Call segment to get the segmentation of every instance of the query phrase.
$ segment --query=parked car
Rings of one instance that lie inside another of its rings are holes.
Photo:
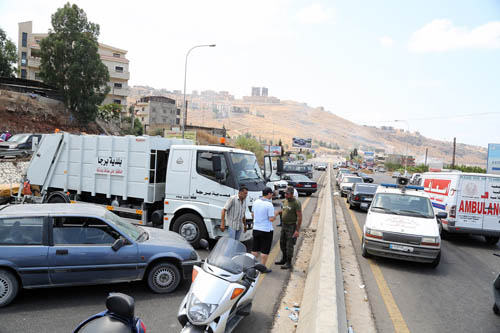
[[[91,204],[28,204],[4,206],[0,207],[0,292],[0,307],[5,306],[14,299],[20,288],[32,288],[100,284],[143,280],[154,293],[168,293],[174,291],[182,280],[191,276],[192,266],[200,262],[200,257],[190,244],[179,234],[161,229],[133,225],[103,207]]]
[[[327,165],[325,164],[319,164],[315,166],[315,169],[319,171],[326,171],[327,167]]]
[[[280,179],[280,178],[276,173],[272,173],[270,177],[270,181],[266,185],[272,189],[273,189],[273,199],[281,198],[285,196],[285,192],[288,185],[288,183],[284,180]]]
[[[348,169],[339,169],[339,170],[336,176],[337,187],[340,188],[340,183],[343,175],[348,174],[353,174],[351,173],[353,172]]]
[[[6,141],[0,143],[0,157],[15,157],[19,156],[28,155],[32,153],[32,146],[35,137],[39,143],[42,137],[42,134],[23,133],[14,135]]]
[[[353,184],[358,183],[363,183],[363,178],[359,177],[347,175],[342,178],[340,185],[341,197],[345,197],[352,189]]]
[[[386,171],[384,167],[379,167],[378,169],[377,167],[377,172],[381,173],[385,173]]]
[[[303,193],[308,196],[311,195],[317,191],[317,183],[305,176],[300,174],[284,174],[282,179],[287,181],[289,186],[293,186],[299,194]]]
[[[402,186],[398,179],[400,185],[392,184],[383,184],[379,186],[375,195],[364,226],[361,250],[362,256],[366,258],[372,255],[397,259],[427,263],[434,267],[439,264],[441,255],[441,239],[439,234],[438,219],[447,219],[447,213],[443,212],[435,215],[431,202],[423,187],[407,186]]]
[[[378,185],[375,184],[357,183],[353,185],[352,191],[350,191],[347,197],[347,201],[350,209],[358,208],[368,210],[373,199],[373,197],[377,189]]]
[[[358,176],[362,178],[365,183],[373,183],[374,179],[369,175],[365,173],[359,172],[358,171]]]
[[[394,173],[393,171],[392,178],[397,178],[401,177],[401,173],[397,171],[395,171]]]

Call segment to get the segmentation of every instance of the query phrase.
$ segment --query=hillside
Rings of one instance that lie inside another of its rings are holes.
[[[272,140],[274,135],[275,142],[282,138],[283,144],[291,146],[292,137],[310,137],[316,140],[339,145],[344,153],[355,147],[362,150],[385,149],[387,154],[395,153],[404,154],[407,141],[409,154],[416,157],[417,163],[422,160],[428,147],[428,160],[440,160],[451,164],[452,156],[452,143],[427,138],[418,134],[396,129],[384,129],[357,125],[330,112],[291,101],[283,101],[277,105],[253,105],[251,114],[231,114],[229,118],[217,119],[212,111],[204,111],[204,116],[200,110],[188,112],[188,123],[195,125],[202,125],[202,118],[205,126],[221,127],[223,124],[229,131],[229,135],[238,135],[248,132],[255,136],[263,139]],[[457,144],[456,164],[477,165],[485,168],[487,149],[482,147],[463,144]]]

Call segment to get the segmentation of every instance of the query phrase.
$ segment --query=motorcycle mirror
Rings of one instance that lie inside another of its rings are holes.
[[[208,250],[209,248],[209,244],[207,240],[203,239],[201,239],[200,242],[200,246],[203,248]]]
[[[257,270],[262,273],[263,272],[267,271],[267,267],[265,265],[261,264],[257,264],[253,267]]]
[[[106,306],[109,311],[115,314],[128,319],[134,319],[134,313],[135,303],[132,297],[122,293],[110,293],[106,300]]]

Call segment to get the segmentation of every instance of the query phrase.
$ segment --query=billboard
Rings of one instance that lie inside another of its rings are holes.
[[[500,174],[500,144],[488,144],[487,166],[487,168],[486,173],[491,174]]]
[[[182,132],[178,131],[166,131],[165,133],[165,137],[168,138],[173,138],[182,139]],[[196,142],[196,131],[185,131],[184,134],[184,138]]]
[[[293,137],[292,146],[292,147],[297,148],[301,148],[310,149],[312,145],[312,139],[310,138],[305,138]]]
[[[266,155],[277,156],[281,156],[282,154],[281,150],[281,146],[273,145],[263,145],[264,149]]]

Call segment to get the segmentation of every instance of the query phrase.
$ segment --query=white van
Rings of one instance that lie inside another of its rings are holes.
[[[500,175],[453,172],[429,172],[423,174],[421,183],[424,187],[430,198],[435,212],[448,212],[448,218],[441,220],[440,228],[442,232],[443,237],[446,232],[455,233],[465,233],[484,236],[487,243],[492,245],[497,243],[500,238]]]

